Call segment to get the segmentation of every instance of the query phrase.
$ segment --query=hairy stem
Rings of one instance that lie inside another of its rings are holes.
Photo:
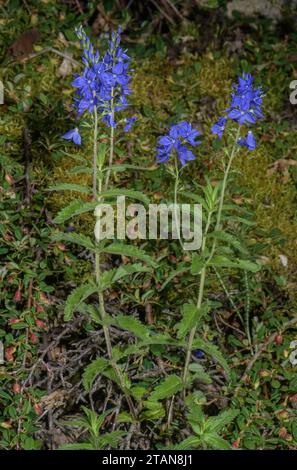
[[[174,214],[175,226],[177,233],[178,238],[181,248],[184,249],[180,236],[180,226],[181,228],[180,220],[178,220],[178,216],[177,212],[178,206],[178,194],[179,176],[179,172],[178,165],[177,156],[175,156],[175,176],[174,195]]]
[[[226,188],[228,177],[231,167],[234,158],[236,153],[237,143],[240,133],[240,125],[237,130],[227,167],[225,169],[220,198],[219,205],[215,227],[215,230],[219,230],[221,226],[221,222],[222,212]],[[216,239],[214,239],[210,255],[205,265],[202,269],[200,275],[200,279],[198,296],[197,303],[197,309],[200,309],[202,305],[206,275],[206,269],[207,265],[212,258],[214,254],[216,246]],[[188,369],[191,358],[192,347],[196,332],[197,328],[197,325],[191,329],[189,337],[185,363],[183,375],[183,381],[184,387],[186,386],[188,374]],[[208,216],[208,221],[205,230],[201,250],[203,254],[205,247],[206,239],[206,235],[209,229],[210,222],[210,218]]]
[[[118,380],[118,382],[125,396],[131,413],[134,419],[136,419],[137,415],[133,402],[126,389],[124,379],[120,369],[113,357],[112,345],[111,340],[109,328],[108,326],[104,324],[107,315],[105,309],[104,295],[101,286],[101,279],[100,256],[100,248],[98,243],[98,245],[95,256],[95,275],[98,291],[99,311],[101,319],[103,323],[103,329],[107,351],[108,356],[109,360]],[[97,110],[94,114],[94,125],[97,127],[94,130],[94,140],[96,137],[96,146],[94,141],[94,178],[93,183],[94,199],[97,199],[100,203],[102,188],[102,179],[100,174],[98,189],[98,195],[97,192],[97,135],[98,131],[97,129],[98,125]],[[95,169],[96,164],[96,171]]]

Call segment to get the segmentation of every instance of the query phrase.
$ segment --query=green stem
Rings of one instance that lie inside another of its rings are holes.
[[[250,329],[250,298],[249,287],[247,271],[245,269],[244,272],[244,278],[246,294],[245,313],[245,329],[249,345],[252,353],[253,353],[253,349],[251,336]]]
[[[231,168],[232,163],[236,153],[237,146],[237,142],[239,138],[240,132],[240,125],[237,130],[236,136],[233,145],[227,167],[224,173],[222,188],[220,197],[219,206],[215,228],[215,230],[219,230],[221,226],[221,219],[224,200],[226,188],[229,172]],[[216,239],[214,239],[210,255],[205,265],[202,269],[200,275],[200,279],[198,296],[197,303],[197,309],[200,309],[202,305],[205,283],[206,273],[206,269],[207,265],[212,258],[214,254],[216,246]],[[183,382],[185,388],[186,386],[188,374],[188,369],[191,358],[192,348],[197,328],[197,325],[191,329],[189,337],[185,363],[183,375]],[[208,222],[206,226],[201,249],[202,253],[205,249],[207,231],[209,231],[210,219],[208,216]]]
[[[177,156],[175,156],[175,176],[174,195],[174,213],[175,225],[178,236],[178,239],[181,247],[184,251],[184,248],[182,242],[180,238],[180,231],[181,223],[179,223],[177,214],[178,202],[178,194],[179,176],[179,172],[178,165]]]
[[[125,396],[131,413],[134,419],[138,417],[132,400],[127,391],[122,373],[113,357],[112,345],[109,328],[105,323],[106,317],[105,305],[103,292],[101,289],[101,279],[100,256],[100,248],[98,243],[98,245],[95,256],[95,275],[98,291],[99,311],[101,319],[103,323],[103,329],[108,357],[118,380],[120,386]],[[94,174],[93,185],[94,199],[97,199],[100,203],[102,188],[102,177],[99,178],[98,191],[97,195],[97,139],[98,129],[97,131],[98,124],[97,109],[94,113],[94,125],[97,127],[94,130],[94,140],[96,137],[96,145],[94,144]],[[102,171],[101,167],[99,171]]]

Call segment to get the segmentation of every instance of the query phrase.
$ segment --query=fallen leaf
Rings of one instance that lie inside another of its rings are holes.
[[[35,29],[28,30],[23,33],[15,40],[13,44],[9,47],[8,52],[12,55],[16,57],[24,57],[34,52],[33,46],[40,38],[40,34],[37,29],[33,28]]]

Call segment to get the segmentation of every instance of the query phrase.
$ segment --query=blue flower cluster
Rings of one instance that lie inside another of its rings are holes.
[[[77,74],[72,84],[77,90],[77,95],[75,99],[75,106],[80,117],[85,111],[92,114],[96,108],[102,119],[109,126],[116,127],[115,116],[115,112],[125,109],[128,106],[127,97],[131,92],[129,85],[131,78],[128,72],[130,59],[125,50],[120,47],[121,29],[120,27],[117,32],[112,33],[108,49],[104,56],[101,59],[99,53],[93,46],[90,40],[81,27],[76,30],[77,35],[80,40],[83,50],[83,56],[82,60],[85,66],[82,75]],[[81,141],[77,129],[73,129],[65,134],[63,138],[74,141],[79,146]],[[127,118],[124,131],[128,132],[136,118]]]
[[[192,128],[191,124],[185,121],[172,125],[170,129],[168,134],[159,138],[158,141],[157,152],[158,152],[156,157],[159,163],[164,163],[168,161],[170,157],[173,150],[177,152],[178,159],[183,167],[185,165],[186,161],[190,161],[195,159],[193,152],[189,150],[186,144],[190,144],[191,146],[195,146],[202,143],[200,141],[196,141],[195,138],[201,134],[198,131]]]
[[[249,74],[244,73],[238,80],[238,84],[233,86],[234,90],[231,96],[231,104],[226,110],[227,114],[225,117],[221,117],[217,123],[213,125],[211,129],[213,134],[218,135],[219,138],[222,138],[226,123],[228,118],[237,122],[241,125],[247,124],[248,125],[256,123],[258,119],[263,118],[261,107],[263,99],[263,92],[261,87],[254,87],[253,84],[254,78]],[[256,142],[252,131],[249,131],[246,137],[243,137],[238,141],[239,145],[245,146],[250,150],[254,150],[256,147]]]

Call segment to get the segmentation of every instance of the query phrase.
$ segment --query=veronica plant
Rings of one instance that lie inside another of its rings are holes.
[[[245,147],[251,151],[256,148],[256,140],[251,130],[246,131],[247,126],[255,124],[258,119],[263,117],[261,109],[263,93],[261,88],[254,87],[252,75],[244,74],[238,79],[238,84],[233,86],[233,90],[229,107],[225,110],[225,114],[212,126],[212,133],[221,139],[225,137],[223,168],[224,172],[222,182],[214,186],[208,181],[203,190],[203,197],[189,192],[184,193],[196,202],[202,203],[205,219],[201,249],[199,254],[194,252],[192,256],[191,272],[195,275],[199,275],[199,286],[196,304],[189,303],[183,306],[183,317],[178,327],[178,335],[189,333],[188,341],[183,342],[186,346],[186,355],[183,376],[184,387],[187,387],[190,361],[193,349],[198,348],[217,355],[217,359],[221,360],[215,349],[206,344],[200,339],[195,339],[197,328],[199,321],[209,310],[208,302],[204,300],[204,294],[207,271],[210,268],[230,267],[253,271],[257,271],[259,266],[247,259],[230,258],[230,255],[226,256],[223,248],[218,242],[231,243],[237,247],[241,244],[222,228],[222,219],[225,195],[228,179],[233,162],[240,149]],[[185,144],[194,146],[200,143],[195,140],[199,133],[188,123],[185,122],[172,126],[168,135],[161,137],[158,142],[157,151],[157,162],[166,164],[174,151],[175,155],[175,171],[170,170],[175,177],[175,202],[177,202],[178,184],[180,170],[178,166],[178,160],[183,168],[187,162],[195,159],[193,152]]]
[[[51,188],[51,190],[68,189],[92,195],[92,201],[75,200],[62,210],[54,220],[58,223],[62,223],[72,217],[95,209],[95,216],[99,219],[103,202],[114,203],[115,196],[125,196],[136,199],[146,203],[147,199],[143,194],[136,191],[117,188],[110,188],[110,178],[113,167],[113,162],[115,143],[115,130],[120,123],[124,125],[123,132],[128,132],[137,118],[134,116],[123,119],[118,118],[119,112],[125,110],[128,106],[127,97],[131,92],[129,85],[130,79],[129,70],[130,58],[120,45],[121,29],[111,35],[107,52],[101,57],[82,28],[78,28],[76,32],[83,48],[83,70],[81,74],[76,75],[72,84],[76,89],[74,104],[79,119],[85,118],[81,125],[92,130],[93,147],[92,170],[90,166],[90,161],[79,157],[84,163],[86,173],[92,172],[92,190],[81,185],[64,183]],[[69,320],[75,310],[88,311],[95,322],[102,325],[109,359],[100,358],[89,365],[85,371],[84,382],[86,388],[90,388],[95,376],[101,373],[116,382],[124,393],[132,415],[135,419],[136,413],[129,389],[131,385],[128,378],[117,361],[126,355],[113,347],[109,327],[111,323],[119,326],[120,319],[114,319],[107,314],[105,306],[104,291],[114,283],[126,276],[141,272],[148,272],[149,268],[139,263],[126,265],[109,271],[101,272],[101,257],[103,253],[122,255],[140,259],[148,265],[154,265],[154,261],[141,250],[117,241],[107,244],[107,240],[95,229],[95,243],[88,237],[74,233],[55,234],[54,240],[64,240],[79,244],[95,253],[94,281],[81,285],[71,293],[66,302],[65,311],[65,319]],[[82,141],[78,126],[64,134],[64,139],[73,141],[76,145],[81,145]],[[109,129],[109,149],[106,143],[99,142],[99,127],[101,123]],[[97,292],[98,296],[99,312],[91,305],[85,305],[86,298]],[[120,327],[127,323],[123,317]],[[109,155],[107,165],[106,158],[107,150]],[[80,166],[78,173],[83,172]]]

